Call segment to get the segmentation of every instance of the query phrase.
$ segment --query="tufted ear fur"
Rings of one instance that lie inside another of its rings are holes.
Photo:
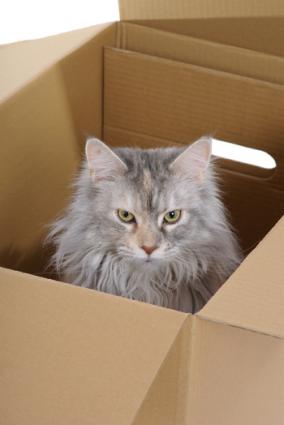
[[[101,141],[95,138],[91,138],[87,140],[85,151],[89,170],[92,177],[94,181],[102,180],[104,179],[109,180],[113,180],[119,176],[123,175],[127,171],[127,167],[123,161],[105,144]]]
[[[176,158],[173,162],[170,167],[173,172],[178,175],[188,175],[189,177],[197,179],[200,182],[202,182],[208,165],[210,161],[211,155],[212,145],[212,141],[210,137],[204,136],[195,142],[191,145]]]

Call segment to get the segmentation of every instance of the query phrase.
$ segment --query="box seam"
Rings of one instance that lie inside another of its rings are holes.
[[[197,341],[196,336],[196,319],[195,315],[191,315],[192,319],[189,325],[190,327],[190,335],[188,343],[189,347],[188,351],[189,357],[188,362],[188,366],[186,369],[186,392],[184,396],[180,396],[180,390],[178,393],[177,400],[184,400],[184,405],[180,407],[182,412],[184,416],[184,423],[190,424],[188,418],[188,414],[191,410],[191,395],[194,390],[193,386],[195,382],[191,381],[192,370],[194,366],[194,352],[196,341]],[[175,420],[176,424],[180,425],[180,419],[178,416],[178,411],[176,411],[176,418]],[[179,368],[179,383],[181,380],[181,376],[185,372]],[[186,321],[184,325],[185,328]]]
[[[179,329],[167,351],[149,386],[135,414],[130,423],[134,425],[136,420],[151,389],[160,372],[164,366],[168,358],[169,354],[175,343],[177,341],[185,327],[187,323],[188,319],[188,317],[192,317],[191,315],[187,314],[184,319]],[[180,356],[179,354],[178,361],[178,375],[177,373],[178,378],[177,379],[179,383],[180,379],[181,374],[179,365],[180,363]],[[175,418],[175,423],[178,424],[178,422],[176,422],[176,418],[178,417],[178,407],[177,409],[178,404],[176,403],[175,413],[174,414]],[[191,355],[191,330],[190,332],[189,344],[190,350],[190,357]],[[178,394],[175,401],[179,400]],[[186,406],[182,406],[183,409]],[[191,327],[193,325],[190,325],[190,329]],[[187,388],[188,390],[188,385]]]
[[[226,71],[212,68],[172,59],[157,56],[139,52],[139,51],[128,50],[123,48],[117,48],[109,46],[104,46],[105,50],[112,51],[116,51],[120,55],[126,54],[135,56],[144,60],[149,61],[167,63],[177,67],[181,68],[185,67],[202,73],[220,76],[229,77],[235,80],[240,80],[244,81],[249,82],[255,85],[263,85],[275,88],[284,92],[284,88],[283,84],[276,83],[255,78],[247,76],[236,74]]]
[[[201,314],[196,313],[196,317],[199,319],[208,322],[214,323],[216,324],[239,329],[253,333],[260,335],[271,337],[280,340],[284,340],[284,336],[282,335],[278,335],[274,333],[265,332],[255,328],[251,327],[247,327],[228,322],[221,320],[211,318],[208,316]]]
[[[198,41],[200,44],[209,45],[212,47],[221,46],[228,49],[240,52],[247,53],[251,53],[259,57],[267,57],[272,58],[283,63],[284,63],[284,57],[278,56],[275,54],[270,53],[266,53],[255,50],[249,48],[237,46],[229,44],[228,45],[220,42],[214,41],[208,39],[196,37],[196,36],[180,34],[156,28],[149,27],[135,23],[131,22],[125,22],[120,25],[124,25],[126,29],[124,30],[128,31],[128,28],[134,27],[134,29],[141,28],[145,29],[153,34],[158,33],[156,34],[164,35],[162,34],[170,35],[173,39],[182,40]],[[139,53],[144,53],[134,50],[129,50]],[[127,50],[127,44],[123,47]]]

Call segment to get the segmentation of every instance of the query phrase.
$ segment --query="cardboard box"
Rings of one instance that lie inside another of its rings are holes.
[[[40,40],[0,47],[0,112],[0,230],[1,234],[0,311],[0,399],[1,423],[8,425],[92,424],[107,425],[205,425],[284,424],[284,266],[284,219],[279,221],[284,209],[283,191],[284,171],[283,141],[284,137],[284,49],[284,6],[277,0],[259,4],[254,1],[161,1],[121,0],[121,17],[125,22],[111,23]],[[220,165],[225,201],[231,212],[243,246],[249,253],[242,264],[204,308],[194,316],[50,280],[45,265],[49,254],[42,246],[47,226],[67,203],[70,195],[70,181],[81,159],[86,135],[93,134],[111,144],[148,146],[190,143],[196,136],[213,131],[218,138],[267,151],[276,159],[277,169],[267,171],[223,160]]]

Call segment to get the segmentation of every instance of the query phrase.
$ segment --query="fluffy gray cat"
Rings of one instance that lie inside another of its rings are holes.
[[[86,160],[75,184],[75,193],[71,203],[62,217],[53,224],[49,237],[57,248],[52,260],[61,278],[66,282],[121,296],[187,312],[195,313],[204,305],[240,263],[241,257],[239,246],[226,218],[223,205],[219,197],[211,159],[211,138],[203,137],[186,148],[137,149],[123,148],[111,149],[98,139],[88,139],[86,146]]]

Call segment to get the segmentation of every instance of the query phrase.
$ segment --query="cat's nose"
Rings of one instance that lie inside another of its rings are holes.
[[[156,249],[157,249],[157,246],[144,246],[144,245],[140,247],[149,255]]]

